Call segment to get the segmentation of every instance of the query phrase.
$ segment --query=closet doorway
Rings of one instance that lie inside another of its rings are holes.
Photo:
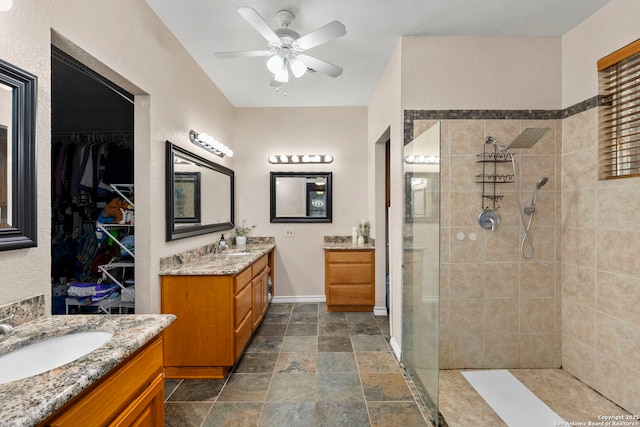
[[[134,96],[52,45],[51,62],[51,141],[52,263],[51,267],[52,287],[52,314],[79,313],[131,313],[135,311],[134,236]]]

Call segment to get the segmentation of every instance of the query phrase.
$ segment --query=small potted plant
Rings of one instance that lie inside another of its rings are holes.
[[[241,246],[246,245],[246,239],[252,229],[256,227],[256,225],[248,226],[246,224],[246,219],[243,218],[242,225],[237,225],[234,229],[236,237],[235,238],[235,242],[237,246]]]

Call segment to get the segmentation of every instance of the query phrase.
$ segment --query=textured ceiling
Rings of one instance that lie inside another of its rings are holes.
[[[561,36],[612,0],[298,0],[246,1],[216,0],[145,0],[149,4],[235,107],[360,106],[367,105],[398,41],[401,36]],[[306,74],[298,80],[293,78],[277,92],[269,84],[271,76],[265,66],[266,57],[221,59],[213,57],[216,51],[266,50],[267,43],[235,10],[242,5],[254,8],[273,29],[279,27],[274,16],[281,9],[290,10],[296,17],[290,27],[302,36],[334,20],[338,20],[346,26],[347,34],[343,37],[312,49],[305,53],[345,68],[341,76],[333,78],[320,74]]]

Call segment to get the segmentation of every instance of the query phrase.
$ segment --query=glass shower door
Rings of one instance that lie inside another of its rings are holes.
[[[404,189],[405,203],[403,247],[403,309],[402,356],[403,362],[432,418],[434,425],[439,425],[438,409],[439,387],[439,317],[440,207],[440,124],[436,123],[405,146],[403,155],[405,183]]]

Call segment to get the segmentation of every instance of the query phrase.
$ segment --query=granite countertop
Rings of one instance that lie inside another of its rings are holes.
[[[115,333],[108,342],[97,349],[61,367],[33,376],[0,385],[0,394],[2,401],[0,408],[0,426],[33,426],[41,422],[145,344],[150,341],[175,320],[175,315],[159,314],[144,314],[140,315],[66,315],[44,316],[16,327],[10,335],[0,339],[0,355],[47,338],[76,332],[95,331],[106,331]]]
[[[371,244],[366,244],[363,246],[358,246],[354,245],[351,241],[347,242],[324,242],[324,250],[373,250],[376,248]]]
[[[161,269],[159,275],[235,275],[239,273],[261,257],[275,248],[275,244],[269,243],[262,244],[249,244],[240,247],[236,246],[231,246],[223,252],[215,254],[211,253],[194,258],[184,262],[178,262],[173,265]]]

